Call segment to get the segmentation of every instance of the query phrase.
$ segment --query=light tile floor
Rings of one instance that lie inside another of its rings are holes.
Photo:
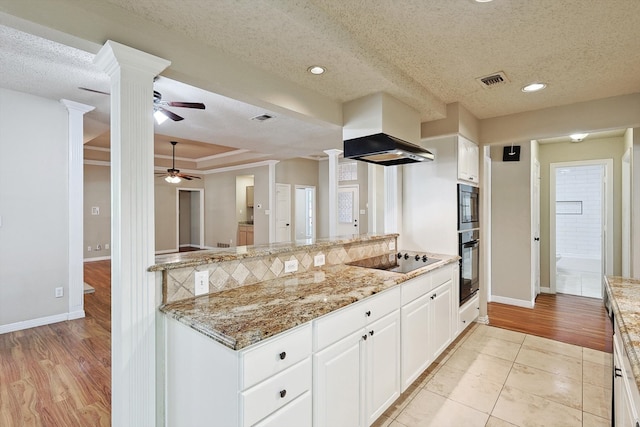
[[[557,292],[568,294],[597,298],[602,298],[603,287],[600,263],[596,260],[579,258],[563,257],[557,261],[556,269],[556,288]]]
[[[611,354],[485,325],[474,324],[451,345],[441,356],[375,423],[376,427],[404,427],[425,426],[450,427],[565,426],[609,426],[611,415]]]

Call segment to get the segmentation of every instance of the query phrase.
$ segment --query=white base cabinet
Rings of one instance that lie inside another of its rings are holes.
[[[614,397],[613,416],[616,427],[640,427],[640,420],[639,416],[640,404],[640,396],[634,374],[633,374],[629,360],[626,354],[619,330],[617,325],[615,325],[614,332],[613,348],[614,354],[614,374],[613,389]]]
[[[435,271],[416,278],[402,284],[401,312],[402,358],[401,373],[402,391],[405,391],[442,352],[451,343],[455,326],[454,319],[454,310],[457,298],[453,288],[456,271],[452,266],[445,266]]]
[[[234,351],[173,319],[165,317],[166,409],[165,425],[173,427],[212,426],[301,427],[370,426],[449,345],[458,329],[457,265],[448,265],[375,295],[239,351]]]
[[[314,321],[317,343],[322,346],[316,349],[314,356],[313,396],[314,426],[343,426],[368,427],[400,396],[400,341],[399,288],[394,288]],[[325,347],[331,336],[331,330],[338,341]],[[340,338],[346,332],[350,333],[346,337]]]

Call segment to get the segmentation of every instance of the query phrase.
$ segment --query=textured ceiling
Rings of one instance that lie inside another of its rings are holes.
[[[198,53],[207,56],[206,46],[341,103],[373,93],[386,92],[419,110],[423,122],[444,117],[446,104],[458,102],[480,119],[631,93],[640,92],[640,0],[495,0],[486,4],[467,0],[344,1],[340,0],[174,0],[56,0],[61,7],[70,5],[92,11],[107,20],[126,15],[128,26],[138,29],[141,40],[161,27],[163,36],[191,40]],[[171,109],[187,119],[180,123],[167,122],[155,130],[167,138],[181,139],[184,157],[203,158],[186,149],[191,140],[211,144],[212,154],[221,149],[243,150],[224,160],[209,160],[206,167],[263,159],[319,155],[323,149],[340,148],[341,132],[336,126],[303,121],[161,77],[155,87],[166,100],[205,102],[207,110]],[[108,130],[109,97],[78,90],[78,85],[108,91],[108,79],[92,66],[93,55],[0,25],[0,86],[55,99],[66,98],[98,107],[86,115],[85,139],[98,146]],[[483,88],[475,79],[502,70],[510,82],[490,89]],[[545,81],[549,88],[536,94],[523,94],[520,87],[532,81]],[[308,66],[316,64],[326,65],[328,72],[318,77],[305,72]],[[273,114],[276,119],[261,124],[248,118],[265,113]],[[96,32],[92,42],[104,43],[104,37],[118,40],[117,34]],[[12,0],[0,0],[0,11],[12,10]],[[73,13],[69,13],[68,28],[73,29]],[[79,22],[89,28],[92,22]]]

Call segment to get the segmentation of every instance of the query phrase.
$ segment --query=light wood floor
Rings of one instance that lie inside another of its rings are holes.
[[[85,295],[85,318],[0,335],[0,427],[27,426],[110,426],[111,398],[111,355],[110,350],[111,326],[110,261],[85,262],[85,281],[96,289],[94,294]],[[539,296],[534,310],[493,303],[489,303],[489,314],[492,325],[605,351],[611,351],[611,330],[601,300],[557,294]]]
[[[85,263],[85,281],[96,289],[95,293],[85,295],[85,318],[48,325],[0,335],[0,427],[31,426],[63,427],[74,426],[110,426],[111,398],[111,388],[110,261]]]

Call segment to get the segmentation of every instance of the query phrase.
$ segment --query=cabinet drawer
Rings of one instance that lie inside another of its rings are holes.
[[[287,368],[304,359],[310,355],[312,350],[312,333],[311,324],[307,323],[301,327],[287,333],[282,336],[269,339],[263,344],[242,353],[241,357],[242,373],[240,388],[246,389],[271,376]]]
[[[432,278],[431,274],[424,274],[401,284],[401,306],[405,305],[424,295],[433,288],[432,283]]]
[[[363,328],[366,324],[377,320],[383,317],[387,314],[399,308],[400,298],[400,286],[395,287],[379,294],[370,297],[332,313],[315,321],[315,349],[320,350],[359,329]]]
[[[294,400],[299,396],[306,392],[311,390],[312,378],[312,372],[311,357],[307,357],[306,359],[269,379],[241,393],[241,402],[243,425],[246,427],[251,426]]]
[[[467,327],[478,317],[479,313],[479,298],[477,295],[460,308],[459,315],[459,320],[458,331],[461,332]]]
[[[307,391],[290,403],[280,409],[255,425],[254,427],[312,427],[312,404],[311,391]]]
[[[452,279],[452,265],[448,265],[439,268],[429,273],[432,279],[432,289],[433,289],[443,284]]]

